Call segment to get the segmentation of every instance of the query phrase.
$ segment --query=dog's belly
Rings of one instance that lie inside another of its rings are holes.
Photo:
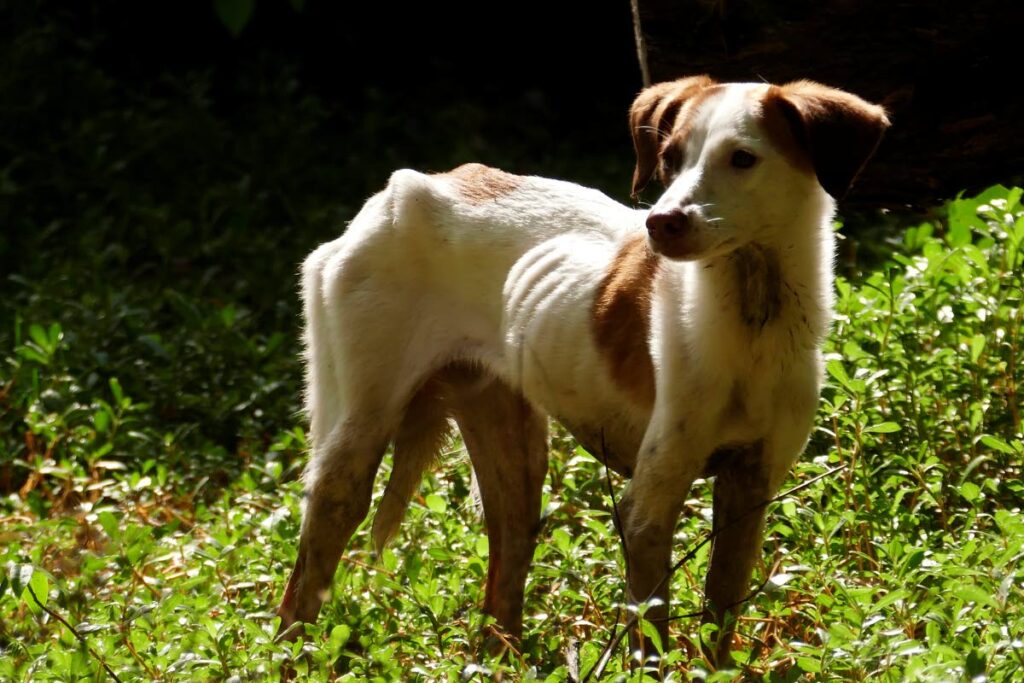
[[[599,415],[593,414],[585,417],[583,422],[577,422],[570,418],[556,417],[573,436],[580,445],[598,460],[622,476],[631,477],[635,468],[637,456],[643,435],[643,427],[617,411],[609,411]]]
[[[527,252],[511,270],[505,284],[503,320],[504,347],[500,375],[511,384],[518,387],[529,400],[560,421],[590,453],[621,473],[630,474],[649,416],[644,408],[638,406],[616,386],[595,344],[593,328],[593,299],[610,261],[616,252],[616,244],[611,241],[576,239],[552,239]]]

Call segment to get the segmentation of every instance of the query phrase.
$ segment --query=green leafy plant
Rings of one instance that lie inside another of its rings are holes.
[[[95,338],[86,321],[23,322],[18,318],[5,356],[7,425],[27,443],[7,465],[24,483],[3,501],[3,578],[0,582],[0,679],[16,681],[103,677],[106,666],[123,680],[272,679],[288,666],[319,680],[436,680],[506,675],[525,680],[560,680],[592,670],[628,616],[618,544],[602,469],[564,434],[556,433],[551,475],[545,490],[545,524],[528,584],[525,642],[496,656],[485,645],[487,619],[480,612],[488,543],[469,498],[469,467],[454,448],[447,465],[428,477],[394,546],[375,558],[363,527],[344,557],[331,598],[306,643],[274,643],[275,605],[294,556],[300,513],[297,471],[306,442],[302,430],[288,425],[252,448],[232,478],[214,487],[204,466],[175,467],[188,456],[213,463],[229,457],[223,446],[162,433],[151,403],[134,400],[115,376],[85,381],[72,364]],[[996,188],[949,204],[948,219],[909,227],[883,267],[837,285],[837,321],[830,342],[819,429],[792,479],[809,485],[772,506],[760,579],[768,579],[739,621],[733,667],[711,672],[701,657],[696,619],[675,621],[666,664],[670,678],[702,670],[707,680],[1013,680],[1024,658],[1021,559],[1023,555],[1020,313],[1024,287],[1024,216],[1019,189]],[[235,302],[207,308],[200,298],[181,293],[171,308],[183,321],[177,346],[226,334],[225,345],[245,349],[246,314]],[[707,550],[698,550],[674,577],[674,614],[698,611]],[[677,538],[680,556],[707,534],[708,487],[697,486]],[[256,342],[247,356],[296,373],[289,344]],[[604,671],[636,679],[621,644]],[[206,361],[185,354],[176,362],[185,374]],[[253,371],[243,363],[224,369],[234,378]],[[843,464],[838,473],[809,481]]]

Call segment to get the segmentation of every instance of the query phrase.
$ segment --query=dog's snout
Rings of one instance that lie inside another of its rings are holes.
[[[674,209],[667,211],[651,211],[646,220],[646,225],[649,235],[654,239],[680,237],[688,231],[691,223],[689,217],[679,209]]]

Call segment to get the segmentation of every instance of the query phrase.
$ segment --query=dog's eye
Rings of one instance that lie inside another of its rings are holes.
[[[758,159],[754,154],[744,150],[737,150],[733,152],[730,162],[732,167],[739,169],[748,169],[754,166]]]
[[[671,174],[677,173],[682,168],[683,162],[683,154],[681,149],[675,145],[670,145],[663,149],[661,154],[662,162],[666,171]]]

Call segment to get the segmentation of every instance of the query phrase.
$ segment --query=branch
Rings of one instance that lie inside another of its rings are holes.
[[[117,683],[123,683],[117,675],[106,662],[104,658],[90,646],[86,638],[82,635],[66,620],[59,614],[53,610],[45,606],[39,599],[30,585],[25,585],[31,596],[37,605],[48,614],[66,627],[79,641],[87,650],[103,667],[112,679]]]

